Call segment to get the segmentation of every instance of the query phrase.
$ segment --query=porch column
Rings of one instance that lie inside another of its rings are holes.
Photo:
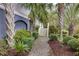
[[[49,35],[49,23],[47,23],[47,38]]]

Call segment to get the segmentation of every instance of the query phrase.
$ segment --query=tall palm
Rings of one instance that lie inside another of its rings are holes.
[[[64,21],[63,23],[64,19],[64,3],[58,3],[58,13],[60,26],[60,30],[61,36],[60,34],[60,39],[63,40],[63,34],[62,29],[63,31]]]
[[[4,5],[6,13],[5,12],[6,20],[6,28],[7,40],[9,46],[12,47],[13,47],[14,43],[13,34],[14,36],[14,15],[13,11],[14,13],[13,6],[11,3],[5,3],[2,5]]]
[[[51,9],[51,4],[39,3],[37,4],[37,3],[23,4],[25,7],[30,9],[30,14],[29,14],[29,17],[33,20],[34,23],[36,18],[37,18],[40,22],[43,23],[45,26],[47,22],[47,14],[49,13],[47,11],[46,8],[49,7]],[[34,24],[35,24],[35,23]]]
[[[49,14],[48,12],[48,22],[50,23],[50,27],[52,24],[54,26],[58,26],[58,18],[57,7],[58,6],[54,5],[52,6],[53,10],[50,10]]]
[[[65,25],[68,26],[69,26],[69,35],[73,35],[74,27],[75,25],[79,23],[78,18],[79,18],[78,15],[78,11],[76,11],[76,6],[77,8],[78,4],[69,4],[67,5],[66,3],[65,9],[66,7],[65,12]]]

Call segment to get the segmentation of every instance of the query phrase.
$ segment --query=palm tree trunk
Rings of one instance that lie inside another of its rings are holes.
[[[14,43],[14,41],[13,37],[15,32],[14,31],[14,14],[13,5],[9,3],[5,3],[2,5],[4,5],[6,13],[5,12],[6,20],[6,28],[7,40],[9,47],[13,47]]]
[[[75,25],[71,22],[69,26],[69,35],[72,36],[73,36],[74,26]]]
[[[58,6],[58,13],[59,17],[60,29],[60,39],[63,40],[63,31],[62,33],[64,22],[63,23],[64,19],[64,3],[59,3]]]

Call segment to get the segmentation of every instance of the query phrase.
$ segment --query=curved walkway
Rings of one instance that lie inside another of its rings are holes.
[[[29,52],[29,56],[49,56],[50,55],[49,52],[50,48],[47,42],[48,42],[48,38],[46,37],[39,37],[39,38],[35,40],[37,41],[35,41],[32,49],[30,53]]]

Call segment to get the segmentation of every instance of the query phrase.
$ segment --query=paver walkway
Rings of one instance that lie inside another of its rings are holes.
[[[29,56],[49,56],[50,55],[49,52],[50,48],[47,42],[48,42],[48,38],[46,37],[39,37],[39,38],[35,40],[37,41],[35,41],[32,49],[30,53],[29,52]]]

